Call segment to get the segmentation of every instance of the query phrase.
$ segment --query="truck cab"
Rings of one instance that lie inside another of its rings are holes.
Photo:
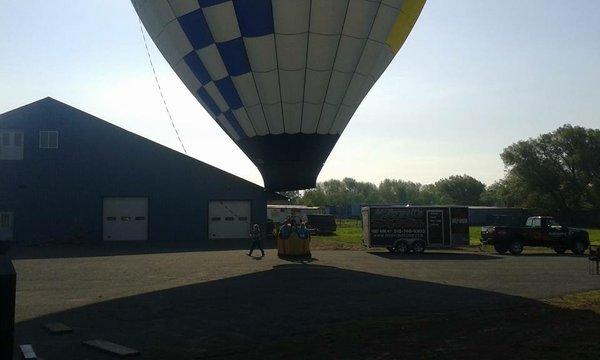
[[[525,226],[530,229],[529,246],[542,246],[545,244],[549,244],[561,241],[564,237],[568,235],[568,229],[561,225],[551,217],[545,216],[534,216],[527,219]]]

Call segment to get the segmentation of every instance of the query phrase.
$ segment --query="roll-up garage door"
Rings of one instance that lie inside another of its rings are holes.
[[[245,238],[249,237],[251,222],[251,201],[209,201],[209,239],[232,239]]]
[[[148,238],[148,198],[103,198],[103,240],[109,240],[142,241]]]

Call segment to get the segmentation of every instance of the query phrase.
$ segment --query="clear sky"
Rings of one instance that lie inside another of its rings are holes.
[[[553,130],[565,123],[600,128],[600,0],[429,0],[408,40],[388,69],[366,98],[345,131],[322,171],[319,180],[348,177],[377,183],[385,178],[396,178],[426,183],[454,174],[469,174],[489,184],[503,176],[503,166],[498,154],[512,142]],[[136,14],[128,0],[0,0],[0,113],[45,97],[50,96],[174,149],[180,149],[159,96],[145,51]],[[190,155],[256,183],[263,184],[258,170],[206,113],[182,84],[149,39],[153,59],[169,106]]]

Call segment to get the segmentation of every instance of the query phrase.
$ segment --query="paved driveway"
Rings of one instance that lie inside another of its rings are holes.
[[[29,259],[25,256],[14,261],[18,274],[17,313],[17,339],[19,343],[33,343],[47,359],[58,358],[99,359],[105,356],[79,346],[80,341],[97,337],[141,349],[146,358],[195,358],[209,347],[261,343],[314,331],[329,325],[365,318],[463,310],[485,307],[505,308],[520,303],[563,294],[600,288],[600,277],[587,275],[587,258],[541,254],[515,257],[463,252],[432,252],[419,256],[391,256],[386,253],[354,251],[315,251],[313,261],[301,263],[280,260],[272,249],[264,259],[248,258],[243,251],[180,252],[109,256],[92,256],[78,257],[71,251],[68,258],[59,258],[60,253],[45,258]],[[74,334],[51,338],[41,328],[43,323],[62,321],[75,329]]]

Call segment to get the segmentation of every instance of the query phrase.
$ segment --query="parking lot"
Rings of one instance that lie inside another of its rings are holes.
[[[80,346],[82,340],[105,339],[140,350],[143,358],[202,358],[246,347],[264,346],[275,341],[301,337],[338,324],[365,319],[376,319],[391,316],[411,317],[436,313],[451,313],[482,309],[503,309],[569,293],[600,289],[600,278],[588,274],[588,261],[585,257],[559,256],[548,253],[526,254],[518,257],[466,251],[432,251],[420,256],[402,256],[379,252],[351,251],[314,251],[311,261],[295,262],[279,259],[274,250],[269,250],[265,258],[248,258],[243,250],[221,251],[195,251],[191,249],[155,249],[146,252],[118,246],[112,252],[105,249],[78,251],[77,245],[43,249],[14,249],[15,267],[18,273],[16,338],[18,343],[32,343],[43,358],[105,359],[106,355]],[[51,336],[42,329],[43,323],[62,322],[75,329],[71,335]]]

